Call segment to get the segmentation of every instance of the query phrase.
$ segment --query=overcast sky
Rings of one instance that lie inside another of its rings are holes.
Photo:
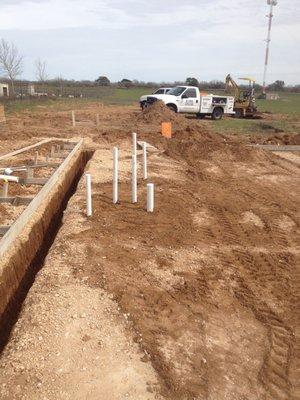
[[[246,75],[254,76],[261,83],[264,59],[265,40],[267,33],[267,0],[174,0],[170,1],[154,0],[0,0],[0,37],[14,42],[24,56],[25,65],[23,78],[35,79],[34,61],[39,57],[47,61],[49,77],[61,75],[66,78],[75,79],[95,79],[100,75],[107,75],[111,80],[115,81],[125,78],[149,81],[166,81],[183,80],[188,76],[195,76],[200,80],[223,79],[228,72],[235,77]],[[274,14],[268,83],[280,78],[291,84],[300,83],[300,0],[280,0],[274,10]]]

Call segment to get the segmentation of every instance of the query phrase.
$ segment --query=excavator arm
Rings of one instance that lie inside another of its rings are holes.
[[[240,94],[241,92],[239,87],[235,81],[233,79],[229,73],[226,77],[226,82],[225,80],[226,87],[225,85],[226,92],[231,94],[234,95],[235,99],[239,99],[240,98]]]
[[[236,115],[240,117],[247,115],[253,115],[256,110],[255,103],[254,90],[254,86],[255,80],[252,78],[239,78],[245,80],[249,82],[249,86],[248,90],[243,89],[239,87],[229,73],[226,77],[225,84],[226,84],[225,89],[227,93],[232,94],[235,98],[235,106],[234,104]]]

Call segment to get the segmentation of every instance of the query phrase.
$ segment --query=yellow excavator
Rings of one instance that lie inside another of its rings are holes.
[[[247,89],[243,88],[240,88],[238,84],[234,80],[229,73],[226,78],[226,86],[225,91],[229,94],[233,95],[235,98],[234,109],[236,118],[240,118],[251,117],[255,116],[257,109],[255,103],[254,87],[255,79],[247,77],[238,79],[242,80],[247,81],[249,85]]]

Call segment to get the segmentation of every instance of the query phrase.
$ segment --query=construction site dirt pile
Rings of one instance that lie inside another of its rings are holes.
[[[187,118],[173,114],[173,138],[167,139],[158,134],[158,120],[154,117],[149,124],[138,109],[115,107],[103,113],[103,131],[90,130],[86,133],[104,147],[93,155],[88,168],[93,177],[93,218],[85,218],[85,187],[82,181],[66,211],[61,229],[49,254],[43,279],[26,306],[27,311],[13,336],[1,361],[3,375],[0,379],[0,389],[7,393],[5,400],[11,400],[19,382],[26,399],[56,398],[70,399],[69,393],[64,397],[41,391],[59,389],[69,391],[77,384],[85,393],[79,399],[86,398],[87,382],[103,386],[103,379],[95,380],[94,371],[103,370],[102,360],[93,360],[99,353],[99,328],[88,315],[103,302],[101,292],[109,293],[133,328],[135,341],[143,352],[142,361],[153,365],[159,380],[161,393],[166,400],[215,399],[279,400],[296,398],[299,385],[299,347],[296,342],[299,328],[299,313],[297,308],[299,271],[298,218],[299,201],[298,166],[275,155],[248,146],[246,140],[213,133],[212,122]],[[155,213],[145,212],[146,196],[146,182],[139,177],[138,204],[131,204],[131,133],[137,126],[139,120],[138,137],[157,147],[160,151],[149,154],[149,180],[155,184]],[[120,146],[120,201],[116,206],[111,200],[112,146]],[[74,365],[81,362],[89,345],[92,350],[84,368],[74,375]],[[105,311],[97,313],[97,325],[104,326]],[[75,327],[79,333],[79,343],[71,341]],[[85,297],[87,287],[91,294],[91,303],[85,303]],[[94,327],[88,339],[85,334],[92,321]],[[114,339],[104,333],[103,337],[110,342]],[[107,386],[112,386],[111,369]],[[112,325],[108,324],[107,331],[113,331]],[[54,306],[59,299],[62,307]],[[37,397],[29,397],[33,390]],[[114,355],[119,355],[112,346]]]
[[[275,145],[300,145],[300,134],[286,133],[278,133],[276,134],[252,134],[249,139],[250,143],[254,144]]]
[[[141,122],[153,123],[172,122],[177,120],[179,116],[171,110],[161,101],[156,101],[151,105],[145,108],[136,119]]]
[[[263,144],[269,144],[288,145],[300,145],[300,134],[293,135],[291,134],[286,134],[282,135],[277,135],[271,136],[264,140],[263,139]]]
[[[114,296],[124,313],[128,314],[143,339],[143,347],[161,379],[166,398],[176,400],[199,398],[207,399],[208,386],[214,390],[214,399],[224,399],[223,391],[227,384],[223,377],[222,367],[235,379],[239,376],[236,387],[249,394],[252,389],[245,377],[255,383],[253,399],[263,398],[259,392],[271,393],[275,375],[273,366],[280,354],[278,370],[282,377],[276,386],[285,396],[288,379],[285,369],[288,357],[284,349],[294,346],[289,326],[297,316],[291,308],[295,291],[284,284],[286,274],[294,273],[296,258],[293,253],[296,240],[294,234],[297,222],[293,218],[296,208],[294,194],[287,198],[286,188],[295,189],[296,184],[291,180],[280,187],[269,177],[270,173],[280,176],[285,170],[274,156],[271,161],[259,151],[249,149],[239,158],[237,144],[231,143],[227,146],[222,141],[210,139],[218,148],[215,153],[209,148],[210,159],[198,156],[205,139],[194,144],[187,138],[179,140],[180,134],[176,134],[176,138],[165,142],[168,157],[151,165],[152,180],[156,188],[156,211],[150,218],[141,205],[137,207],[130,204],[130,184],[121,183],[122,200],[117,208],[106,200],[111,194],[111,184],[101,184],[94,189],[103,195],[95,199],[95,216],[90,229],[80,233],[77,243],[98,241],[102,243],[101,257],[110,262],[99,262],[97,250],[90,245],[84,272],[74,266],[74,275],[81,277],[88,276],[92,286],[104,285]],[[279,340],[266,345],[265,328],[271,337],[280,330]],[[225,330],[214,341],[209,339],[224,324]],[[240,362],[233,361],[220,365],[220,359],[229,356],[233,360],[240,357]],[[261,382],[256,381],[258,372],[255,365],[263,365]],[[253,152],[260,162],[255,166],[249,152]],[[146,197],[142,187],[139,193],[141,200]],[[238,352],[236,346],[246,341],[248,346],[243,345]],[[241,323],[250,328],[251,334],[241,327]],[[237,159],[241,168],[234,168]],[[229,152],[220,158],[227,147]]]
[[[183,158],[191,165],[209,159],[214,160],[225,161],[229,160],[237,162],[253,161],[270,161],[271,155],[259,149],[254,149],[242,142],[238,138],[212,133],[207,126],[196,125],[192,120],[183,130],[179,128],[175,131],[171,140],[156,136],[148,137],[156,146],[164,149],[165,154],[171,157],[179,159]]]
[[[227,160],[229,156],[232,160],[239,161],[259,161],[268,160],[270,155],[258,150],[254,150],[246,146],[246,143],[238,138],[228,136],[214,133],[206,123],[197,119],[176,114],[167,108],[163,102],[157,101],[152,105],[145,109],[142,113],[137,116],[137,121],[149,124],[149,127],[155,126],[159,132],[160,128],[160,122],[172,121],[172,139],[164,139],[161,135],[145,134],[148,140],[160,148],[164,148],[165,154],[173,157],[180,158],[184,157],[191,164],[201,159],[213,159],[215,158]]]

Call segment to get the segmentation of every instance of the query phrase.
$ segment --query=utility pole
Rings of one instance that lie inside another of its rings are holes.
[[[263,84],[263,94],[267,93],[266,92],[266,78],[268,65],[269,57],[269,53],[271,37],[271,33],[273,14],[273,9],[277,4],[278,3],[277,0],[267,0],[267,4],[270,5],[270,12],[267,16],[268,20],[269,18],[268,29],[268,35],[266,40],[267,44],[266,46],[265,63],[264,67]]]

